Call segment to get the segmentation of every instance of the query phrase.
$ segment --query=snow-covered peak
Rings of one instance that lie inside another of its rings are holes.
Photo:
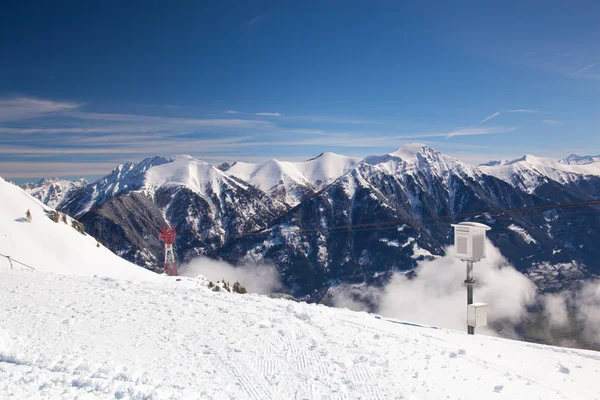
[[[582,177],[589,176],[600,176],[600,163],[581,164],[567,164],[561,161],[545,157],[539,157],[528,154],[522,157],[503,164],[495,165],[479,166],[482,171],[519,187],[527,192],[531,193],[548,178],[562,184],[579,181]]]
[[[87,180],[83,178],[74,181],[66,180],[55,177],[53,178],[43,178],[37,182],[33,183],[27,183],[20,185],[21,188],[34,197],[49,206],[55,208],[74,190],[88,184]]]
[[[420,172],[428,176],[444,178],[442,180],[447,180],[451,174],[457,174],[462,176],[477,177],[480,173],[478,169],[455,158],[444,154],[430,147],[423,144],[414,144],[410,143],[402,146],[394,152],[383,155],[370,156],[364,159],[363,163],[380,168],[393,175],[400,174],[416,174]]]
[[[359,158],[350,157],[330,152],[320,153],[319,156],[301,163],[295,163],[298,168],[308,180],[318,185],[320,189],[329,184],[352,169],[360,162]]]
[[[153,189],[165,186],[185,186],[200,194],[206,193],[208,184],[214,188],[217,181],[229,178],[226,174],[210,164],[187,155],[181,155],[172,158],[169,162],[151,166],[145,171],[144,178],[144,188],[149,189]]]
[[[422,154],[428,151],[433,149],[429,148],[427,145],[418,143],[408,143],[403,145],[399,148],[390,154],[390,155],[399,157],[408,162],[412,161],[416,161],[419,154]]]
[[[58,177],[45,177],[38,180],[40,181],[34,182],[29,182],[21,184],[20,187],[25,190],[28,190],[48,185],[59,181],[61,179]]]
[[[360,162],[360,159],[326,152],[314,158],[301,162],[290,162],[273,159],[261,164],[238,162],[225,169],[227,174],[246,181],[265,192],[293,206],[299,203],[309,195],[325,187],[336,179],[349,171]]]
[[[126,162],[117,166],[110,174],[93,183],[106,190],[101,190],[99,191],[113,190],[115,195],[126,187],[132,187],[139,188],[143,183],[143,177],[146,171],[155,166],[161,165],[169,162],[170,161],[163,157],[150,157],[138,162]]]
[[[572,154],[567,157],[560,160],[559,161],[560,163],[568,165],[585,165],[600,162],[600,155],[596,156],[581,156],[574,154]]]

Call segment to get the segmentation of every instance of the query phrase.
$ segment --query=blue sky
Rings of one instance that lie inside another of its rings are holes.
[[[472,163],[531,154],[554,157],[600,153],[600,4],[596,1],[415,2],[387,1],[274,1],[238,2],[91,1],[13,2],[3,5],[0,19],[0,176],[21,181],[51,175],[92,177],[107,173],[119,162],[157,155],[189,154],[213,163],[238,160],[259,162],[270,158],[301,161],[327,150],[356,157],[389,152],[407,142],[421,142]]]

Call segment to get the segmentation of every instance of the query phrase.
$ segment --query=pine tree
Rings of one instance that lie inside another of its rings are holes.
[[[58,223],[59,221],[60,215],[58,211],[53,211],[50,216],[50,218],[53,222]]]
[[[238,282],[240,281],[236,281],[233,286],[233,292],[241,294],[245,294],[247,293],[247,289]]]
[[[66,225],[67,223],[67,218],[66,214],[62,214],[62,220]]]
[[[32,220],[32,216],[30,211],[29,208],[26,212],[26,218],[28,222],[31,222]]]
[[[80,222],[73,219],[71,223],[73,228],[83,235],[86,236],[84,225],[84,224]]]

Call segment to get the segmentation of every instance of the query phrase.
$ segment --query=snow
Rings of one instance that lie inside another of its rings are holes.
[[[508,229],[520,235],[526,243],[530,244],[535,243],[533,244],[537,244],[537,241],[527,232],[521,227],[518,226],[514,224],[508,225]]]
[[[423,150],[428,147],[424,144],[416,143],[408,143],[399,148],[390,154],[391,155],[397,156],[403,159],[408,162],[417,160],[417,155],[423,151]]]
[[[400,247],[399,241],[395,239],[393,240],[386,238],[380,238],[379,241],[384,243],[388,246],[393,247]]]
[[[596,156],[579,156],[575,154],[571,154],[571,155],[563,159],[559,160],[560,163],[571,165],[580,165],[589,164],[593,163],[600,162],[600,155]]]
[[[56,178],[44,178],[36,183],[26,183],[20,186],[22,188],[28,193],[50,207],[55,208],[64,201],[68,194],[73,190],[88,184],[88,182],[83,178],[73,181]]]
[[[440,258],[440,256],[436,255],[434,255],[430,252],[428,250],[421,248],[417,243],[413,243],[413,253],[411,256],[412,259],[417,259],[421,257],[427,257]]]
[[[11,266],[0,256],[0,398],[128,399],[307,399],[364,398],[383,399],[406,398],[430,399],[447,398],[535,398],[552,399],[599,398],[600,353],[539,345],[428,327],[363,313],[253,295],[209,291],[203,278],[176,278],[157,275],[122,260],[61,221],[54,223],[44,213],[49,209],[17,187],[0,179],[0,251],[37,268],[34,272]],[[22,221],[27,208],[32,212],[32,222]]]
[[[122,259],[103,246],[98,247],[95,239],[88,235],[84,236],[72,227],[72,218],[66,217],[67,225],[61,219],[54,223],[45,212],[53,210],[29,195],[18,187],[0,178],[0,254],[7,255],[38,270],[81,275],[97,275],[123,279],[157,279],[158,275],[128,262]],[[28,209],[32,216],[31,222],[27,222],[24,215]],[[8,260],[0,256],[0,265],[8,266]]]
[[[422,172],[426,177],[429,182],[432,177],[439,178],[448,186],[450,178],[454,173],[458,176],[466,176],[472,178],[478,177],[481,173],[478,168],[472,166],[464,163],[457,159],[439,152],[434,149],[423,144],[413,143],[409,143],[388,154],[372,156],[366,158],[361,162],[379,169],[385,174],[400,175],[406,174],[417,175]]]
[[[600,162],[578,163],[569,164],[564,160],[560,161],[550,158],[527,155],[523,157],[503,164],[493,165],[483,165],[479,167],[484,173],[494,176],[511,184],[515,185],[531,194],[538,186],[544,182],[544,178],[548,178],[562,184],[579,181],[582,177],[591,176],[600,176]]]
[[[211,189],[219,196],[218,191],[220,187],[219,182],[223,180],[229,180],[229,177],[221,171],[210,164],[192,157],[183,155],[174,157],[170,162],[154,166],[146,171],[144,185],[145,188],[156,188],[166,186],[184,186],[189,188],[200,195],[205,195]],[[236,186],[244,186],[237,183],[236,181]]]
[[[326,152],[313,159],[300,163],[296,163],[298,167],[311,183],[320,181],[319,189],[321,189],[349,171],[357,165],[360,161],[360,159],[337,154],[329,152]]]
[[[211,291],[192,280],[151,282],[105,279],[34,272],[0,270],[0,320],[0,398],[85,398],[180,399],[318,399],[349,398],[384,399],[493,398],[504,399],[527,398],[559,399],[598,398],[600,353],[545,346],[422,326],[351,311],[258,296]]]
[[[248,182],[266,193],[273,195],[279,193],[280,188],[284,188],[285,196],[281,199],[290,205],[295,206],[306,197],[306,190],[313,192],[321,189],[349,171],[359,163],[360,159],[331,153],[323,153],[317,157],[303,162],[292,162],[273,160],[260,164],[237,162],[227,169],[226,173],[237,178]]]

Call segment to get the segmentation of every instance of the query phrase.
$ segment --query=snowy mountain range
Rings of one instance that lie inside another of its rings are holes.
[[[87,180],[83,178],[75,181],[66,180],[55,177],[53,178],[44,178],[34,183],[26,183],[21,186],[25,191],[44,203],[50,207],[54,208],[61,204],[72,190],[79,188],[88,184]]]
[[[600,163],[589,157],[570,157],[562,161],[530,156],[512,161],[473,166],[421,144],[408,144],[388,154],[369,156],[362,160],[329,153],[298,163],[273,160],[259,165],[240,162],[216,167],[188,156],[171,158],[155,157],[138,162],[120,165],[107,176],[93,183],[70,190],[57,208],[83,221],[87,231],[116,253],[139,265],[156,270],[161,268],[162,249],[157,237],[158,228],[167,222],[175,226],[179,233],[176,244],[178,258],[183,262],[200,254],[233,262],[275,263],[288,290],[297,295],[311,295],[339,283],[381,283],[392,270],[410,271],[420,259],[442,255],[452,240],[450,222],[468,219],[485,223],[493,227],[489,234],[492,241],[518,269],[530,274],[544,290],[558,290],[600,272],[600,249],[595,245],[600,239],[598,205],[585,203],[570,209],[542,208],[549,204],[587,201],[600,198]],[[486,214],[490,210],[519,210]],[[549,265],[556,274],[546,274]]]
[[[590,191],[588,185],[593,186],[593,191],[589,194],[596,198],[600,193],[598,183],[600,176],[600,158],[594,161],[595,157],[581,157],[572,155],[562,160],[527,155],[521,158],[506,162],[501,162],[494,165],[483,165],[479,167],[482,171],[505,181],[531,194],[543,184],[552,181],[564,185],[575,187],[583,185],[583,191]]]
[[[268,194],[273,198],[281,201],[291,206],[295,206],[304,200],[313,195],[352,169],[359,163],[360,159],[335,154],[328,152],[303,162],[287,162],[275,160],[271,160],[263,164],[255,164],[236,162],[232,166],[224,165],[220,168],[229,174],[249,183]]]

